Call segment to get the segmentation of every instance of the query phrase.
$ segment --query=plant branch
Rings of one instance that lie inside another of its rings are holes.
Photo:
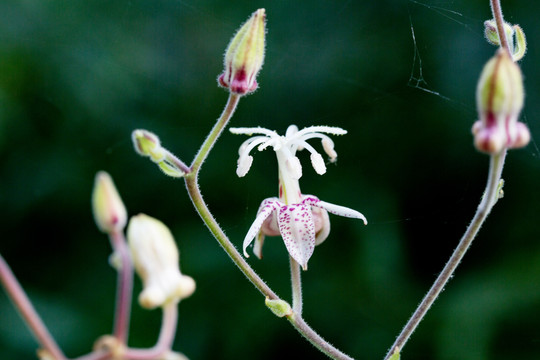
[[[120,257],[120,267],[118,270],[116,303],[114,329],[114,335],[121,343],[126,344],[128,336],[129,328],[133,282],[133,269],[130,255],[126,240],[122,232],[121,231],[117,231],[110,234],[110,239],[113,250]]]
[[[512,55],[504,27],[504,21],[502,11],[500,4],[500,0],[490,0],[491,7],[493,16],[496,22],[499,39],[501,46],[506,51],[510,58],[512,58]]]
[[[123,357],[127,360],[143,360],[154,359],[171,350],[174,339],[176,333],[178,316],[178,303],[172,302],[163,306],[162,311],[162,324],[160,334],[157,342],[155,346],[149,349],[128,349],[123,353]]]
[[[26,294],[8,265],[0,254],[0,281],[3,285],[14,306],[19,310],[20,314],[29,328],[43,348],[54,357],[55,360],[66,360],[66,357],[48,330]]]
[[[506,155],[506,149],[502,153],[490,156],[490,166],[486,188],[484,194],[471,223],[464,234],[449,260],[436,280],[416,310],[411,317],[394,343],[385,358],[387,360],[393,355],[394,349],[398,348],[402,349],[418,325],[443,289],[451,278],[456,268],[471,244],[488,215],[498,199],[498,195],[499,184]]]
[[[303,305],[302,296],[302,289],[301,278],[300,265],[290,256],[291,286],[292,284],[292,308],[295,313],[300,316],[302,315],[302,309]]]
[[[324,354],[333,359],[340,360],[352,360],[354,359],[345,354],[330,344],[314,331],[303,319],[299,314],[293,313],[293,315],[286,317],[289,321],[301,335],[305,337],[308,341]]]
[[[187,190],[195,208],[210,231],[225,251],[233,261],[264,296],[273,299],[278,299],[278,297],[255,272],[244,259],[225,234],[209,210],[201,194],[198,183],[198,176],[201,166],[220,135],[232,116],[240,99],[239,95],[231,93],[224,110],[198,152],[191,166],[191,172],[185,175],[185,179]]]

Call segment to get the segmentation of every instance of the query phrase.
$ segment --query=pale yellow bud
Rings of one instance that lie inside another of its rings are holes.
[[[255,11],[245,24],[244,23],[232,39],[227,48],[224,61],[225,71],[219,76],[218,81],[219,85],[228,89],[233,93],[243,95],[255,91],[257,87],[256,77],[262,66],[264,60],[265,40],[265,9],[260,9]]]
[[[500,153],[503,149],[524,147],[530,141],[530,132],[524,124],[517,121],[524,102],[524,94],[523,81],[520,68],[503,49],[500,49],[494,57],[485,65],[479,80],[477,90],[477,106],[480,120],[475,123],[472,130],[475,137],[475,145],[478,150],[492,154]]]
[[[142,280],[144,288],[139,297],[139,302],[142,307],[150,309],[172,302],[176,302],[191,295],[195,289],[195,282],[192,278],[181,273],[179,267],[179,253],[171,233],[165,225],[158,220],[143,214],[140,214],[131,218],[127,232],[128,243],[130,247],[136,272]]]
[[[100,230],[106,233],[111,233],[116,231],[120,231],[125,227],[127,220],[127,213],[124,205],[115,187],[112,179],[108,173],[102,171],[97,173],[95,179],[92,197],[92,204],[94,217],[97,225]]]

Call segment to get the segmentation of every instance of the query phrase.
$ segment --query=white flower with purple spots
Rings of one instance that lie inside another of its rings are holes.
[[[280,136],[274,131],[262,128],[230,128],[231,133],[248,135],[259,134],[245,141],[240,147],[237,174],[242,178],[250,169],[253,159],[249,154],[256,146],[259,152],[271,146],[277,155],[279,171],[279,198],[268,198],[263,201],[258,211],[257,216],[250,228],[243,242],[244,255],[248,257],[246,250],[255,238],[254,252],[258,257],[262,258],[262,247],[265,236],[276,236],[281,235],[290,256],[306,270],[308,261],[313,253],[315,246],[323,242],[328,236],[330,229],[328,212],[342,216],[361,219],[367,224],[366,218],[360,213],[354,210],[322,201],[312,195],[301,195],[298,181],[302,174],[302,168],[299,160],[296,156],[296,150],[307,149],[311,154],[311,163],[317,173],[323,175],[327,170],[322,156],[306,141],[312,138],[320,138],[324,150],[332,163],[336,160],[337,154],[334,149],[334,142],[325,134],[340,135],[346,134],[345,130],[336,127],[320,126],[313,126],[299,130],[294,124],[288,128],[285,136]]]

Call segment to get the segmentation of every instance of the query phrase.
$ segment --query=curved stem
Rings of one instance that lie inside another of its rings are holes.
[[[199,170],[202,164],[207,157],[214,145],[231,118],[235,111],[240,99],[240,96],[236,94],[230,93],[227,103],[222,113],[216,123],[200,148],[191,165],[190,170],[190,174],[186,174],[186,180],[190,178],[196,178]]]
[[[292,316],[286,317],[289,321],[301,335],[305,337],[308,341],[324,354],[333,359],[342,360],[354,360],[352,358],[331,345],[326,341],[319,335],[305,322],[301,316],[297,314],[293,314]]]
[[[512,55],[504,27],[504,21],[502,11],[499,0],[490,0],[490,3],[493,15],[496,22],[499,39],[501,46],[508,54],[512,59]]]
[[[296,314],[301,316],[302,312],[303,303],[302,298],[302,290],[301,277],[300,266],[291,256],[290,259],[291,280],[292,290],[292,309]]]
[[[121,231],[118,231],[110,234],[110,238],[113,249],[120,258],[121,264],[118,270],[116,303],[114,329],[114,335],[121,343],[126,344],[128,336],[130,318],[133,281],[133,272],[131,259],[125,237]]]
[[[14,305],[19,311],[26,324],[34,335],[40,344],[47,352],[57,360],[66,360],[66,357],[50,333],[37,312],[31,303],[28,297],[3,257],[0,254],[0,282],[4,285],[6,292]]]
[[[163,306],[162,311],[162,324],[160,334],[157,342],[155,346],[149,349],[127,349],[122,355],[123,358],[129,360],[145,360],[154,359],[158,357],[171,349],[176,332],[177,326],[178,315],[177,302],[169,303]]]
[[[491,156],[489,174],[485,192],[475,214],[473,219],[447,263],[438,277],[420,304],[407,323],[387,354],[385,360],[389,359],[396,348],[403,349],[403,347],[438,296],[444,288],[452,276],[455,270],[477,234],[480,228],[498,199],[499,184],[506,155],[506,149],[502,153]]]
[[[278,297],[255,272],[244,259],[225,234],[215,219],[212,215],[203,199],[198,184],[198,173],[204,160],[207,158],[208,154],[231,118],[236,108],[240,98],[238,95],[231,93],[224,110],[206,139],[195,158],[191,166],[191,172],[185,175],[185,180],[188,193],[196,210],[210,231],[225,251],[233,261],[263,295],[272,299],[278,299]]]

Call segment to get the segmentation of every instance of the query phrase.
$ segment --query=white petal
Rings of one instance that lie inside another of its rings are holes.
[[[364,215],[357,211],[349,208],[333,204],[320,200],[316,197],[311,195],[305,195],[303,203],[322,208],[333,214],[345,217],[353,218],[362,219],[365,225],[367,225],[367,220]]]
[[[291,257],[301,265],[305,271],[307,268],[307,262],[313,253],[315,245],[315,230],[313,218],[310,207],[302,204],[295,204],[281,207],[279,211],[278,220],[280,231],[286,247]]]
[[[264,200],[259,209],[257,216],[255,220],[252,224],[247,234],[244,239],[243,244],[243,252],[245,257],[249,257],[247,252],[247,248],[251,243],[259,231],[264,221],[271,213],[279,208],[279,203],[272,198]]]
[[[321,208],[317,207],[312,207],[312,212],[314,219],[316,235],[315,240],[315,246],[320,245],[328,236],[330,232],[330,227],[331,229],[328,213],[327,211]]]

